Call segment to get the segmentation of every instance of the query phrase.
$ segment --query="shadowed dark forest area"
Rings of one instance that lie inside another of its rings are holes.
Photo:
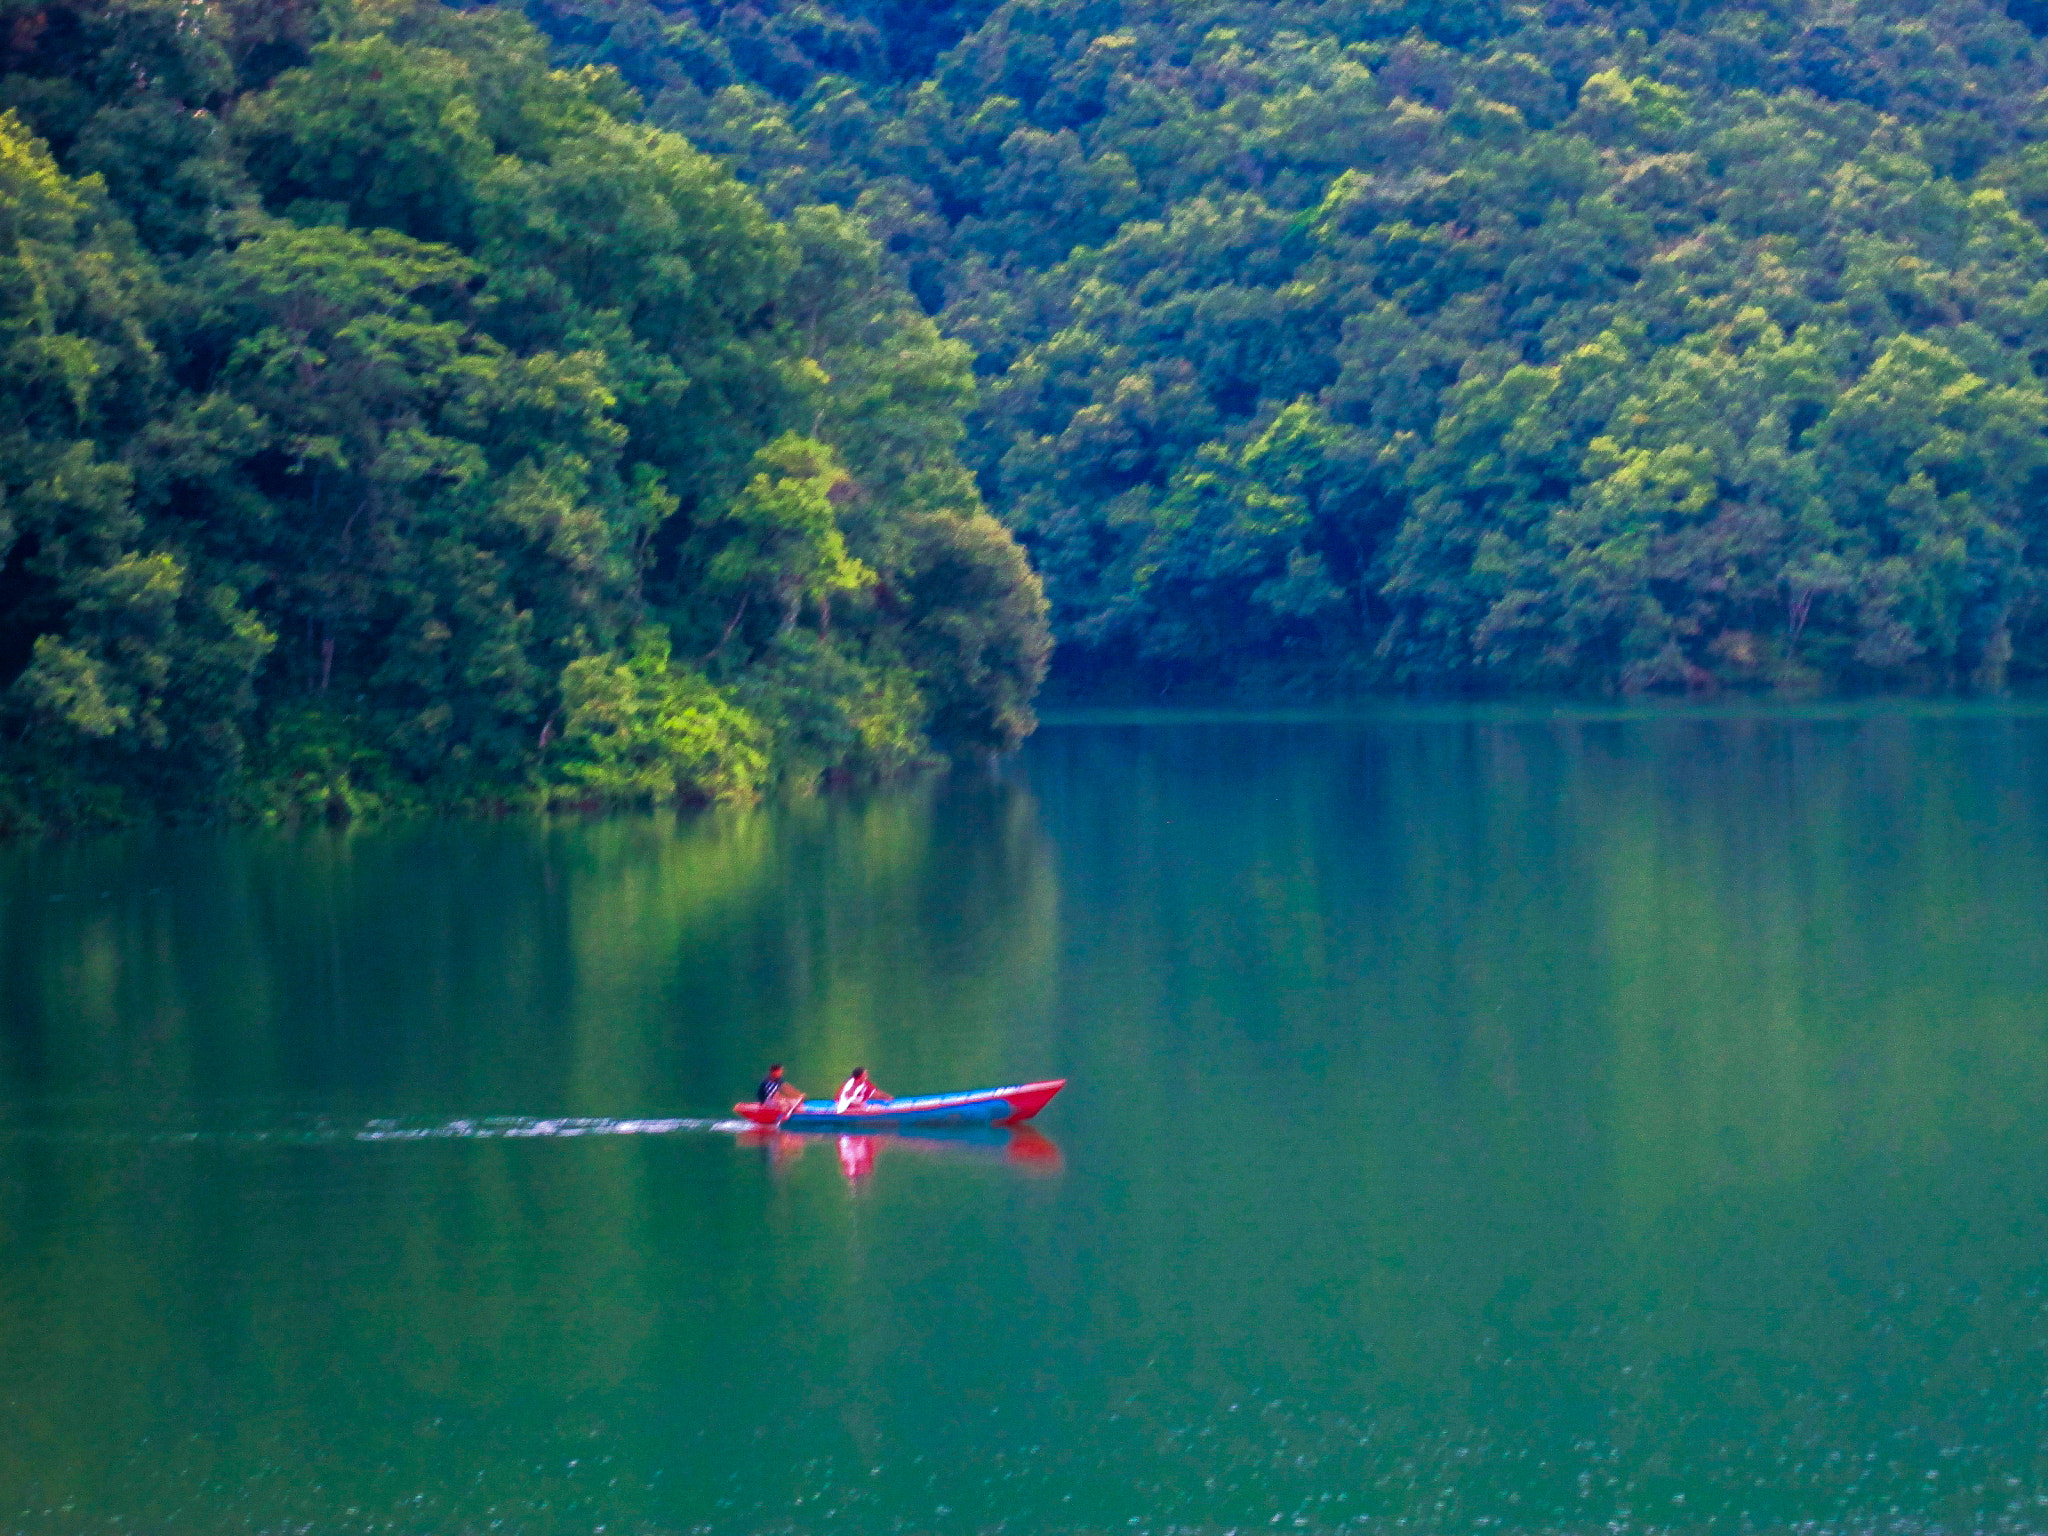
[[[2048,672],[2048,242],[2048,8],[2022,3],[1412,4],[1402,0],[960,0],[960,4],[553,0],[514,5],[0,0],[0,820],[14,827],[172,814],[350,815],[383,806],[728,799],[1003,750],[1027,732],[1053,638],[1062,696],[1316,696],[1343,692],[1997,690]]]

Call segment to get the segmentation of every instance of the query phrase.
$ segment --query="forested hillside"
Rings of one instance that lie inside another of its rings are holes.
[[[920,310],[858,218],[785,197],[775,212],[682,136],[637,122],[640,100],[608,69],[551,67],[546,40],[514,11],[394,4],[10,2],[0,8],[0,803],[0,826],[89,823],[146,813],[342,814],[378,805],[747,798],[774,784],[886,775],[935,753],[1003,750],[1027,731],[1047,652],[1044,597],[1015,540],[985,512],[958,452],[973,360]]]
[[[986,498],[1032,552],[1054,602],[1061,683],[1072,689],[1273,691],[1361,687],[1631,689],[1994,688],[2046,669],[2048,254],[2048,59],[2036,0],[1768,0],[1764,3],[1416,0],[1017,0],[1001,5],[688,0],[529,0],[564,62],[614,64],[660,122],[734,165],[774,210],[827,201],[861,216],[945,334],[972,346],[982,387],[965,450]]]
[[[79,821],[157,809],[287,814],[375,805],[734,797],[1007,747],[1027,731],[1052,629],[1069,695],[1316,694],[1336,691],[1998,689],[2048,669],[2048,27],[2033,0],[1776,0],[1766,4],[1329,0],[529,0],[463,8],[416,0],[0,0],[0,822]]]

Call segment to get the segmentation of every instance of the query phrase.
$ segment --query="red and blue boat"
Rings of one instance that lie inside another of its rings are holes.
[[[994,1088],[874,1101],[839,1111],[835,1099],[808,1099],[792,1110],[778,1104],[736,1103],[734,1113],[759,1126],[777,1126],[788,1131],[813,1130],[840,1132],[954,1126],[1017,1125],[1037,1115],[1066,1084],[1062,1079]]]

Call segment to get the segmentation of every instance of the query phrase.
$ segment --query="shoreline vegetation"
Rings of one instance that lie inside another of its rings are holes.
[[[543,0],[459,7],[428,0],[0,0],[0,833],[165,818],[293,819],[439,809],[736,802],[1004,752],[1031,730],[1039,685],[1060,701],[1345,701],[1375,696],[1796,697],[1997,693],[2048,679],[2048,9],[2030,0],[1548,0],[953,0]]]

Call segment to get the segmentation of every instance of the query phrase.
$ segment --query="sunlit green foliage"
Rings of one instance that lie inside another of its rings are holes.
[[[916,74],[891,53],[830,43],[892,22],[870,5],[533,2],[565,58],[616,60],[649,96],[648,115],[731,157],[774,208],[830,201],[865,217],[944,334],[970,344],[984,385],[965,450],[986,496],[1045,571],[1068,686],[1656,688],[1985,687],[2048,670],[2048,607],[2041,602],[2048,351],[2048,52],[2033,33],[2048,11],[1976,0],[1511,6],[1350,0],[1025,0],[938,13],[914,35],[950,43]]]
[[[982,506],[957,452],[974,392],[970,354],[919,312],[863,224],[828,206],[775,216],[725,168],[677,134],[631,121],[638,100],[608,68],[553,68],[545,40],[514,11],[394,0],[305,8],[121,0],[7,1],[0,21],[0,264],[0,817],[18,823],[143,809],[340,814],[399,804],[745,798],[773,783],[894,771],[942,752],[1002,749],[1024,733],[1048,646],[1038,579]],[[936,546],[981,547],[980,581],[928,581]]]
[[[651,625],[640,632],[630,657],[590,656],[570,664],[563,678],[562,778],[602,799],[615,801],[734,800],[749,798],[761,789],[767,777],[766,733],[758,721],[721,695],[702,677],[672,664],[667,632]]]

